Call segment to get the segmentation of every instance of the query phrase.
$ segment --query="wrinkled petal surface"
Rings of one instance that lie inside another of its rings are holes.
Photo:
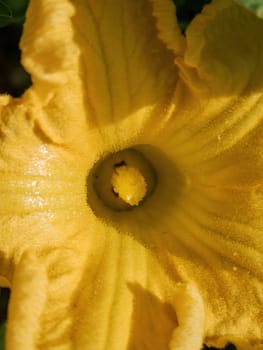
[[[174,21],[164,24],[172,4],[146,0],[132,1],[80,1],[60,0],[55,2],[51,0],[41,0],[37,2],[30,1],[21,47],[23,54],[22,62],[32,76],[33,90],[43,105],[46,115],[42,124],[45,131],[56,142],[62,142],[61,137],[78,139],[87,127],[96,134],[101,127],[115,125],[130,116],[129,120],[121,124],[119,134],[123,134],[123,130],[130,130],[131,134],[138,134],[143,124],[154,114],[157,120],[159,110],[169,101],[177,79],[177,70],[173,63],[174,57],[166,48],[165,44],[157,38],[157,33],[166,33],[166,26],[171,32],[171,37],[177,39],[178,44],[177,51],[182,53],[183,39]],[[97,146],[97,140],[86,136],[87,140]],[[152,13],[160,13],[161,20],[156,20]],[[104,140],[110,137],[102,131],[101,132]]]
[[[186,32],[187,48],[183,59],[178,60],[179,66],[182,62],[181,76],[192,89],[203,91],[211,95],[220,96],[225,96],[239,94],[256,93],[262,91],[262,84],[261,73],[263,69],[262,57],[263,45],[262,40],[263,22],[248,11],[231,0],[215,0],[212,4],[205,7],[201,15],[196,16]]]
[[[214,0],[191,24],[184,39],[180,33],[175,15],[175,8],[169,0],[99,1],[40,0],[30,2],[21,46],[24,66],[32,76],[33,85],[19,100],[6,96],[0,96],[0,274],[12,287],[7,336],[7,350],[73,349],[108,350],[124,349],[133,350],[199,350],[204,343],[223,347],[229,340],[244,349],[261,349],[263,336],[263,297],[262,184],[262,112],[263,108],[262,85],[263,25],[260,20],[230,0]],[[137,209],[118,212],[104,205],[94,191],[89,177],[96,162],[111,153],[130,147],[144,154],[156,171],[156,190]]]

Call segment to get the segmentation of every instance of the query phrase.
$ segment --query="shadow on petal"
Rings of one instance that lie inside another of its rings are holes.
[[[157,26],[156,21],[152,14],[153,9],[149,1],[141,0],[131,2],[118,0],[114,2],[96,1],[74,1],[75,13],[71,23],[75,31],[74,39],[80,49],[79,68],[79,76],[82,82],[83,102],[88,120],[91,128],[101,127],[121,121],[136,111],[140,111],[140,118],[147,118],[149,107],[158,105],[163,106],[168,102],[174,90],[177,79],[177,68],[174,63],[174,55],[166,48],[164,43],[158,38]],[[132,123],[138,123],[133,117]]]
[[[174,308],[170,303],[162,301],[156,296],[140,286],[140,285],[133,283],[129,283],[128,286],[134,297],[133,312],[132,316],[133,320],[132,324],[131,335],[127,350],[143,349],[148,350],[166,350],[175,327],[178,325],[177,319]]]
[[[195,18],[189,26],[186,34],[188,46],[184,59],[184,63],[181,59],[177,62],[181,68],[181,77],[195,90],[205,90],[209,95],[220,96],[232,96],[238,94],[248,95],[262,91],[262,55],[263,49],[261,35],[263,28],[263,22],[251,13],[237,4],[230,0],[219,1],[215,1],[210,5],[206,6],[201,14]]]

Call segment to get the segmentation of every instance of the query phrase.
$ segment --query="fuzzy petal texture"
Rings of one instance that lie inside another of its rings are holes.
[[[182,62],[181,77],[190,85],[191,89],[204,91],[210,95],[221,96],[225,96],[239,94],[256,93],[262,91],[262,81],[260,73],[263,69],[262,56],[263,44],[261,39],[262,35],[263,25],[262,21],[244,8],[237,5],[234,1],[228,0],[214,0],[211,6],[206,6],[201,15],[197,16],[190,25],[186,32],[187,47],[184,57],[178,61],[180,66]]]
[[[263,341],[263,277],[261,267],[263,263],[262,112],[263,108],[262,85],[263,25],[260,20],[230,0],[215,0],[191,23],[185,38],[181,35],[176,19],[176,10],[170,0],[97,0],[57,0],[31,0],[21,44],[24,66],[32,76],[33,85],[20,99],[0,96],[0,267],[1,283],[9,283],[12,290],[7,335],[7,350],[85,350],[200,350],[203,343],[221,347],[230,340],[242,349],[261,349]],[[110,154],[130,147],[144,155],[153,166],[156,189],[139,206],[130,210],[116,210],[105,204],[94,188],[93,168]]]
[[[231,1],[215,1],[204,9],[203,13],[195,18],[188,29],[186,37],[188,45],[184,57],[177,59],[181,80],[178,84],[170,119],[157,141],[158,147],[173,161],[186,178],[186,189],[176,203],[177,207],[170,205],[175,229],[167,221],[162,224],[169,237],[173,233],[176,237],[174,244],[159,242],[160,252],[168,266],[178,263],[179,258],[190,264],[188,268],[182,264],[187,274],[189,273],[206,296],[206,344],[222,347],[230,340],[238,347],[248,349],[262,346],[263,333],[262,324],[262,299],[263,292],[261,267],[263,262],[262,218],[263,160],[262,153],[263,113],[262,74],[263,70],[261,57],[263,53],[262,39],[263,23],[250,13]],[[172,178],[170,184],[166,180],[167,193],[172,193]],[[164,217],[166,208],[160,206]]]
[[[171,6],[158,6],[158,1],[139,0],[135,2],[119,1],[96,1],[96,2],[61,0],[55,2],[51,0],[36,2],[30,1],[21,47],[23,53],[21,61],[32,76],[33,84],[33,91],[42,102],[46,115],[41,125],[53,141],[59,143],[78,139],[87,128],[97,134],[100,130],[105,140],[109,136],[99,129],[119,122],[133,114],[135,115],[126,122],[125,130],[130,129],[132,133],[138,134],[142,126],[153,114],[158,115],[159,109],[169,101],[177,79],[177,70],[173,63],[174,57],[166,48],[163,42],[157,38],[157,31],[165,32],[163,21],[157,24],[152,12],[161,12],[163,19]],[[183,39],[175,25],[171,29],[171,35],[183,43]],[[97,139],[93,140],[90,135],[89,144],[98,145]],[[177,49],[182,51],[183,44]]]

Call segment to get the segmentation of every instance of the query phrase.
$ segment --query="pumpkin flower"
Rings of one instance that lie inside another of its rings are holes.
[[[240,349],[263,349],[263,218],[263,58],[263,21],[230,0],[215,0],[194,19],[183,37],[176,20],[176,8],[170,0],[32,0],[29,4],[21,43],[22,63],[32,78],[32,85],[19,99],[2,94],[0,101],[0,283],[11,288],[6,341],[7,350],[89,350],[199,350],[204,344],[222,347],[230,341]]]

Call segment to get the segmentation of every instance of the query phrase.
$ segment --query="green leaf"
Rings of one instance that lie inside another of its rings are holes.
[[[260,18],[263,19],[263,1],[261,0],[236,0],[239,4],[243,6],[255,14]]]
[[[5,2],[1,1],[0,2],[0,25],[1,27],[6,25],[9,24],[12,17],[12,11],[8,5]]]
[[[12,9],[13,11],[17,13],[18,12],[24,12],[26,9],[28,4],[28,0],[0,0],[6,2]]]
[[[3,27],[12,24],[17,24],[15,23],[21,24],[24,22],[25,14],[27,8],[28,2],[28,0],[0,0],[0,27]]]

